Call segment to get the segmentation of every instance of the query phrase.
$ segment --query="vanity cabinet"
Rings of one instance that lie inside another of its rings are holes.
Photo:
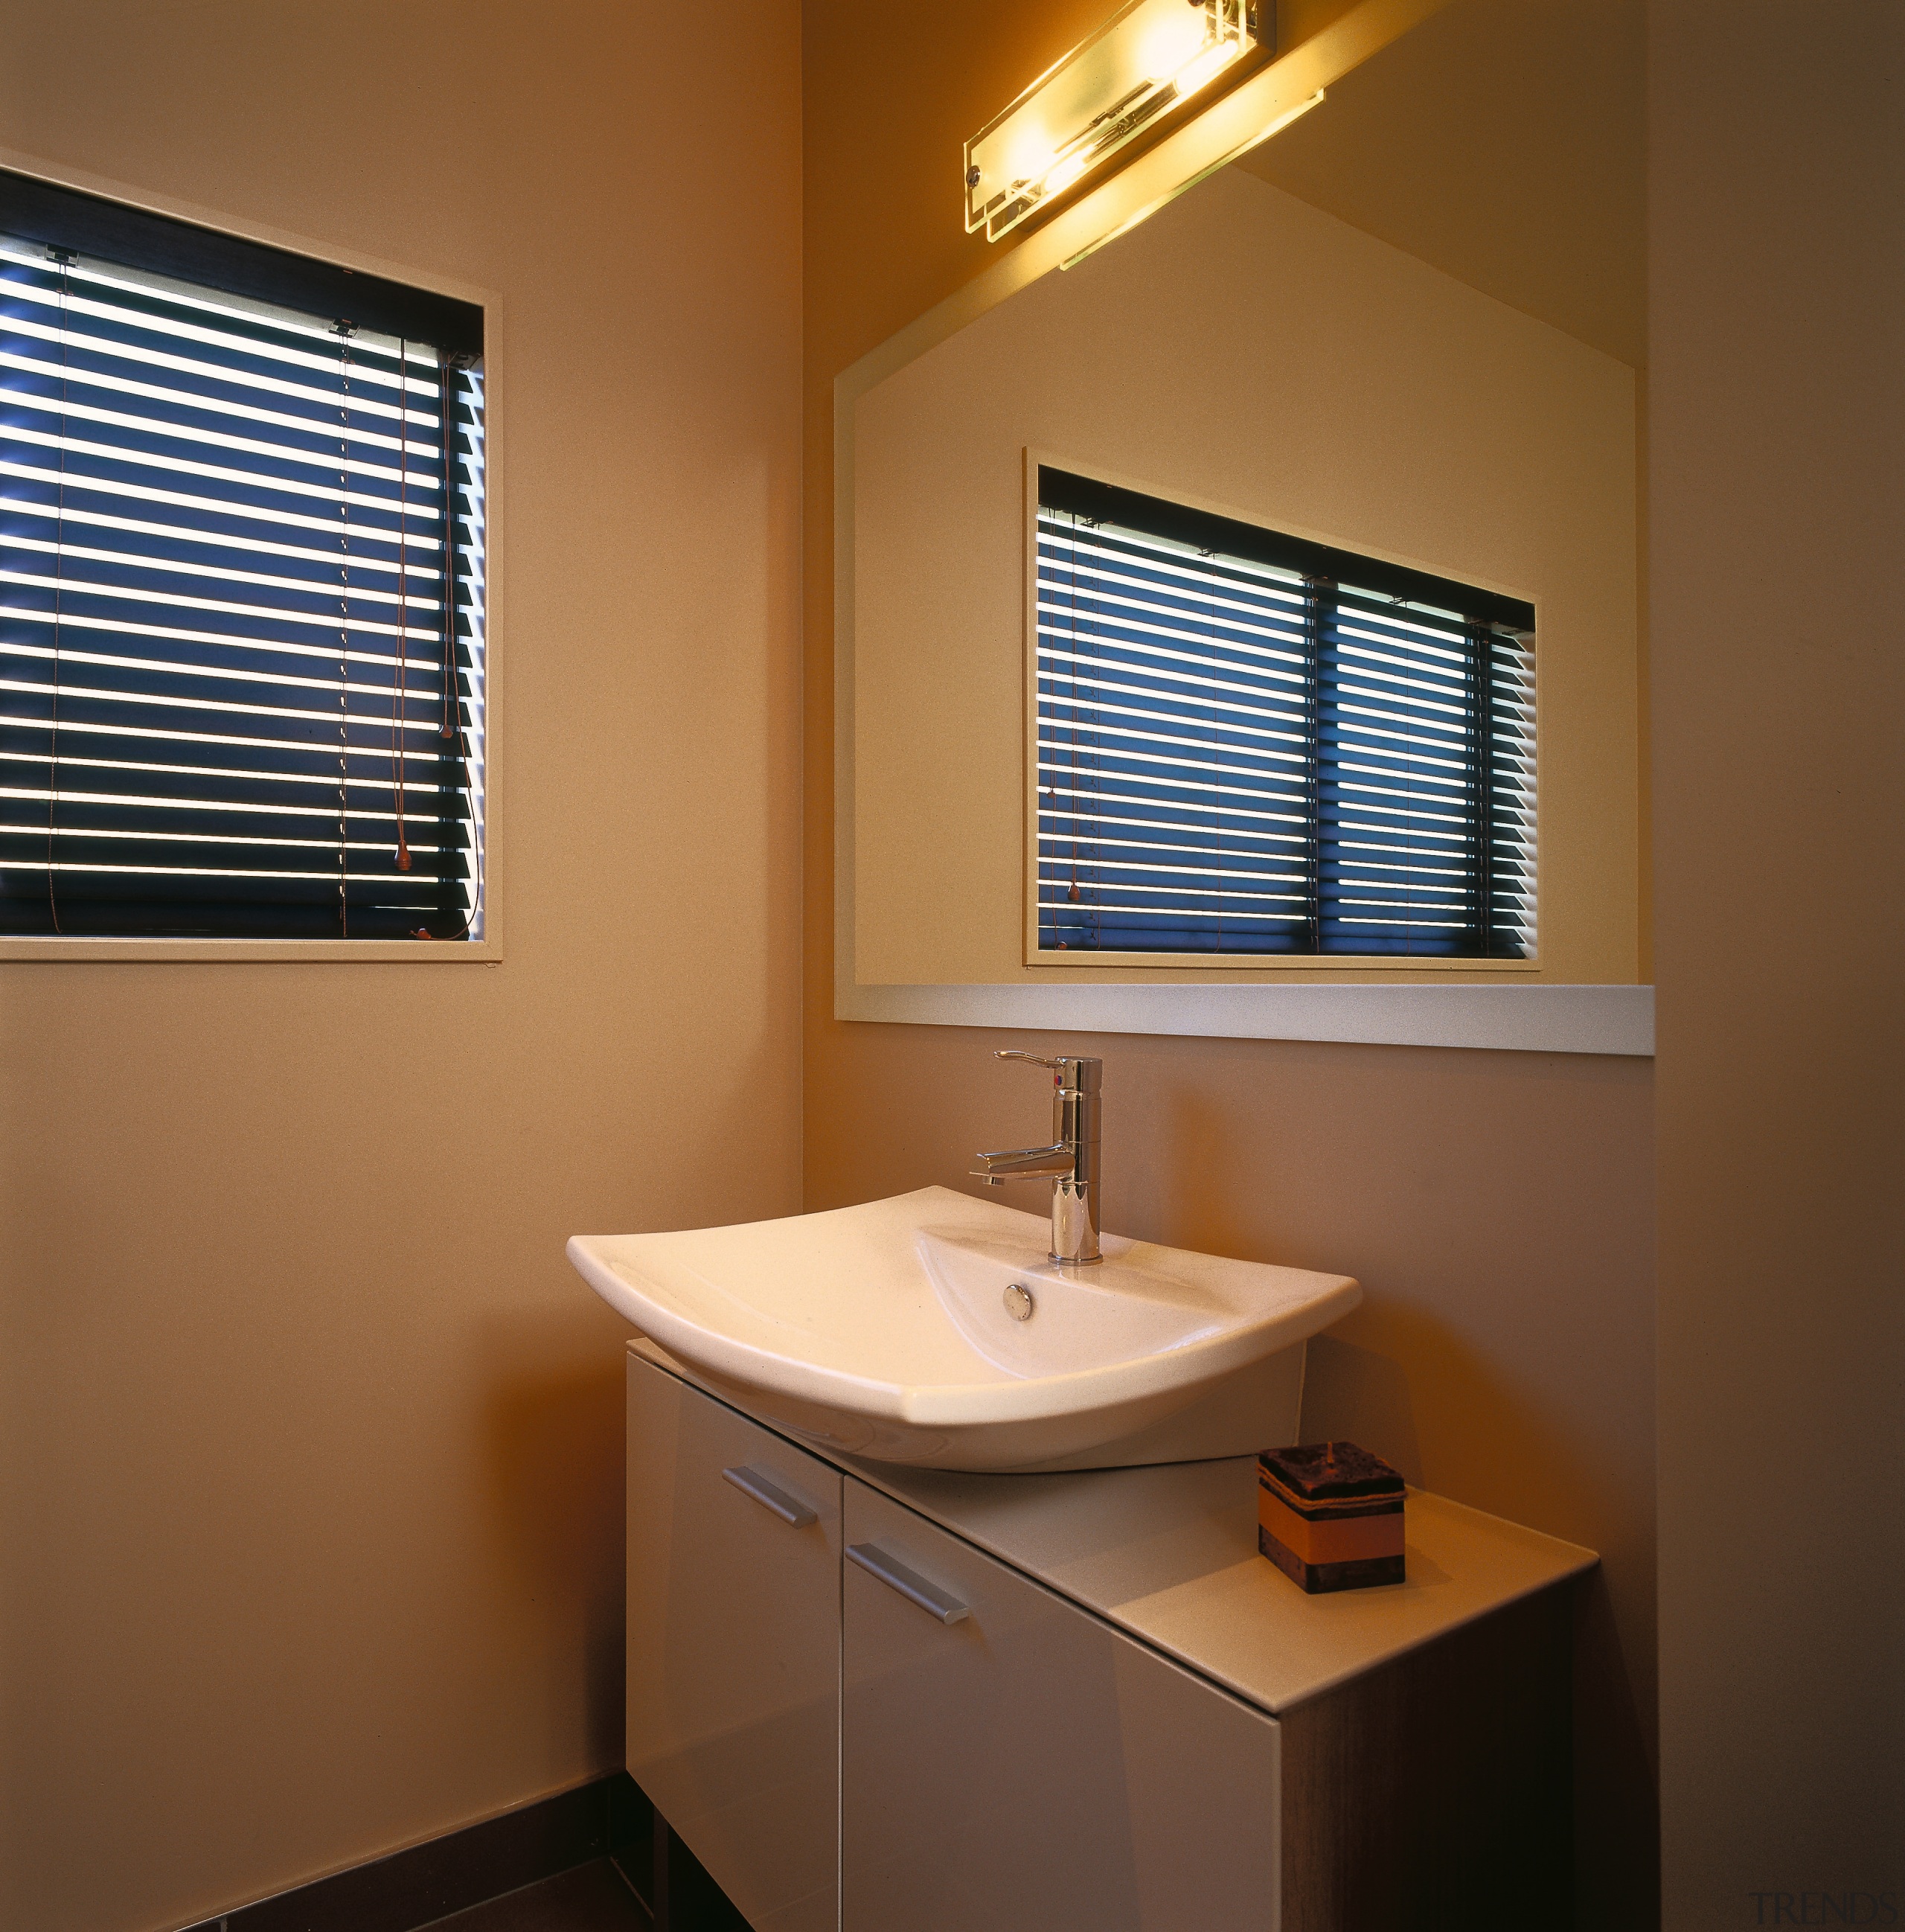
[[[1408,1497],[1408,1580],[1388,1589],[1309,1598],[1256,1553],[1252,1460],[1018,1477],[904,1469],[812,1454],[736,1412],[643,1342],[628,1357],[628,1768],[664,1817],[758,1932],[1555,1932],[1571,1924],[1570,1580],[1594,1562],[1592,1553],[1422,1492]]]
[[[844,1486],[848,1562],[842,1577],[842,1932],[1122,1932],[1274,1927],[1277,1885],[1277,1724],[850,1477]]]
[[[631,1354],[628,1409],[626,1763],[632,1777],[758,1932],[832,1932],[839,1921],[836,1890],[842,1474],[673,1376]]]

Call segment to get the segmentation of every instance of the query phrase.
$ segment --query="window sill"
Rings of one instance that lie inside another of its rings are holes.
[[[14,938],[0,940],[0,962],[146,963],[338,963],[443,962],[500,963],[502,955],[495,942],[394,940]]]
[[[1391,954],[1293,953],[1274,955],[1186,954],[1082,949],[1072,952],[1040,951],[1028,954],[1024,962],[1028,968],[1066,976],[1084,971],[1133,968],[1153,973],[1193,975],[1204,973],[1246,973],[1268,976],[1296,974],[1330,975],[1374,972],[1416,974],[1533,974],[1543,970],[1540,956],[1516,958]]]
[[[1299,1040],[1646,1057],[1654,1053],[1654,988],[1629,985],[1305,985],[1122,983],[867,986],[837,983],[834,1014],[841,1021]]]

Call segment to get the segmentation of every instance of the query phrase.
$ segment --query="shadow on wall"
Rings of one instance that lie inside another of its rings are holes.
[[[536,1352],[513,1322],[483,1418],[484,1450],[494,1528],[503,1555],[532,1597],[553,1601],[584,1649],[589,1756],[596,1768],[619,1768],[622,1757],[624,1676],[623,1481],[625,1374],[622,1350],[614,1348],[584,1366],[529,1366]]]
[[[1400,1362],[1326,1334],[1312,1337],[1308,1345],[1301,1413],[1301,1436],[1304,1441],[1350,1440],[1384,1458],[1414,1486],[1424,1487],[1421,1457],[1406,1375]]]
[[[1579,1586],[1575,1597],[1574,1718],[1576,1738],[1576,1922],[1580,1928],[1642,1932],[1636,1910],[1645,1910],[1651,1927],[1660,1888],[1658,1784],[1645,1730],[1630,1688],[1630,1676],[1604,1573],[1598,1569]]]
[[[1594,1472],[1578,1436],[1518,1388],[1511,1375],[1451,1322],[1395,1294],[1378,1279],[1364,1278],[1365,1301],[1331,1332],[1312,1338],[1306,1367],[1302,1417],[1305,1440],[1352,1439],[1391,1462],[1411,1484],[1432,1490],[1439,1486],[1424,1469],[1410,1378],[1432,1390],[1432,1406],[1444,1437],[1472,1432],[1480,1438],[1462,1445],[1474,1460],[1510,1454],[1540,1469],[1562,1493],[1580,1494],[1591,1486]],[[1523,1521],[1532,1511],[1520,1515],[1498,1505],[1494,1511]],[[1465,1430],[1458,1418],[1474,1418]]]

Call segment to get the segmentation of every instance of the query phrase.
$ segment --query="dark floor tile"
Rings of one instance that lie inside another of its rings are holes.
[[[553,1877],[432,1923],[428,1932],[648,1932],[650,1918],[610,1859],[603,1857]]]

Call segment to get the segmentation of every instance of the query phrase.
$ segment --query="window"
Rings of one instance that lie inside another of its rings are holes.
[[[470,305],[14,176],[0,176],[0,935],[458,940],[481,937],[484,746],[482,315]]]
[[[1534,951],[1534,608],[1526,603],[1041,466],[1036,522],[1036,957],[1094,953],[1532,958]]]

